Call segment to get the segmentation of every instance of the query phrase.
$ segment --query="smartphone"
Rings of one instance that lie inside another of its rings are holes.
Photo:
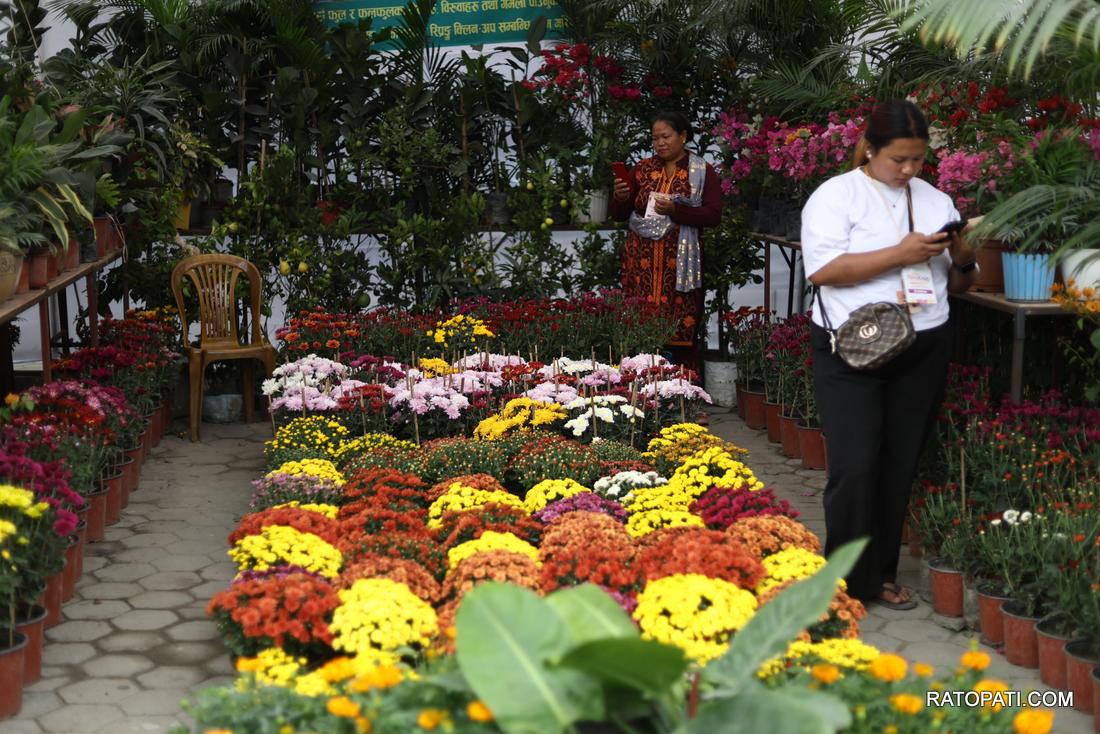
[[[629,187],[631,183],[630,174],[629,170],[624,162],[615,162],[611,165],[615,176]]]
[[[942,226],[936,233],[952,233],[960,231],[967,225],[968,219],[964,218],[960,220],[951,221]]]

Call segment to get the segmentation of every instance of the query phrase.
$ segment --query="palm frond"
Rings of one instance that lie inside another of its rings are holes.
[[[1010,73],[1018,72],[1028,79],[1039,59],[1058,35],[1067,34],[1077,43],[1100,49],[1100,3],[1094,0],[966,0],[912,0],[897,12],[905,17],[903,29],[917,30],[926,42],[947,44],[962,56],[1003,50],[1006,65]]]

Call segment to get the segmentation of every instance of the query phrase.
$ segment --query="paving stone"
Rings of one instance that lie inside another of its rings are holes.
[[[161,665],[150,671],[137,676],[137,680],[144,688],[157,689],[180,689],[189,688],[207,679],[208,675],[202,668],[195,666],[171,666]]]
[[[174,665],[185,665],[199,663],[218,655],[224,654],[225,647],[219,642],[179,642],[162,645],[156,651],[155,658],[159,664]]]
[[[167,591],[188,589],[197,586],[202,583],[202,578],[193,572],[180,571],[154,573],[138,581],[143,588],[152,591]]]
[[[85,663],[82,667],[89,676],[106,677],[130,678],[140,673],[150,670],[154,665],[153,661],[139,655],[110,654],[100,656]]]
[[[36,721],[30,720],[13,721],[9,720],[0,725],[3,726],[4,734],[40,734],[44,731]]]
[[[88,642],[100,639],[111,632],[111,626],[104,621],[86,620],[74,620],[64,622],[46,631],[45,636],[47,643],[44,649],[50,648],[49,642]]]
[[[140,594],[127,600],[130,606],[137,609],[171,609],[190,604],[194,601],[192,596],[185,592],[177,591],[149,591]]]
[[[227,584],[225,581],[209,581],[191,588],[188,590],[195,598],[201,601],[209,601],[213,596],[226,588]]]
[[[176,535],[168,533],[149,533],[145,534],[135,534],[122,540],[123,545],[131,549],[136,548],[163,547],[180,540]]]
[[[98,551],[97,544],[93,543],[89,543],[86,547],[83,570],[86,574],[93,572],[106,566],[110,562],[108,558],[98,555]]]
[[[145,690],[134,694],[121,702],[120,707],[130,717],[162,716],[173,716],[181,711],[181,702],[187,695],[187,691],[183,689],[172,688],[151,691]]]
[[[142,592],[143,588],[133,583],[94,583],[80,588],[80,596],[86,599],[124,599]]]
[[[19,714],[22,718],[35,719],[43,715],[60,708],[65,704],[56,692],[35,692],[23,690],[22,703]],[[0,722],[0,731],[4,725]]]
[[[145,547],[131,549],[121,552],[112,555],[112,562],[122,563],[133,562],[151,562],[155,559],[165,557],[169,555],[165,549],[158,547]]]
[[[177,622],[179,618],[174,612],[166,610],[154,610],[142,609],[128,612],[113,620],[114,625],[120,630],[129,631],[142,631],[161,630]]]
[[[216,625],[211,621],[189,621],[175,625],[167,630],[167,636],[173,640],[184,641],[196,641],[220,639],[220,634]]]
[[[123,678],[104,678],[87,679],[72,684],[62,689],[59,693],[62,699],[68,704],[92,704],[117,703],[128,697],[139,689],[133,681]]]
[[[73,601],[64,605],[64,616],[69,619],[80,620],[108,620],[130,610],[130,605],[123,601],[111,600],[90,599],[79,601]]]
[[[105,652],[115,652],[126,653],[139,651],[144,655],[162,643],[163,639],[159,634],[152,632],[116,632],[96,642],[97,647]]]
[[[232,658],[227,654],[211,660],[205,664],[205,668],[211,675],[235,677],[236,671]]]
[[[69,705],[43,716],[38,720],[42,729],[48,732],[57,732],[65,734],[74,734],[78,732],[93,732],[103,726],[122,718],[124,713],[117,706],[105,705]]]
[[[206,610],[209,599],[198,604],[194,604],[184,607],[179,607],[174,610],[178,613],[181,619],[190,621],[197,620],[205,620],[209,618]]]
[[[190,571],[197,572],[205,568],[210,565],[210,558],[204,555],[171,555],[164,558],[155,560],[153,564],[158,571]]]
[[[30,685],[24,686],[24,693],[30,692],[33,693],[54,691],[63,686],[67,685],[71,680],[68,676],[58,675],[47,675],[48,668],[44,666],[42,670],[43,677],[38,681]]]
[[[132,582],[155,573],[159,570],[149,563],[114,563],[94,572],[97,579],[107,582]]]
[[[235,562],[230,561],[220,560],[211,565],[209,555],[206,559],[207,565],[199,572],[201,577],[206,580],[230,582],[236,575],[238,568]]]
[[[881,627],[879,631],[902,642],[918,642],[923,640],[938,641],[945,641],[951,639],[951,633],[946,629],[931,626],[924,620],[901,619],[888,621]]]
[[[106,725],[97,730],[96,734],[166,734],[181,724],[180,720],[173,716],[155,716],[143,715],[138,718],[132,718],[121,722],[117,721]]]

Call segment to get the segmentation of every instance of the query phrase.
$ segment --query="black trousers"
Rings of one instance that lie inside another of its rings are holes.
[[[828,455],[829,475],[824,494],[826,532],[825,555],[852,540],[869,536],[870,542],[847,578],[849,595],[866,600],[879,596],[883,583],[896,580],[902,528],[920,455],[933,427],[943,397],[953,341],[953,325],[950,321],[938,327],[917,332],[915,342],[903,353],[875,370],[854,370],[831,351],[828,331],[811,323],[815,390]]]

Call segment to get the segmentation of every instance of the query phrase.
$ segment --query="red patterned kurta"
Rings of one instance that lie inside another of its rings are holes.
[[[716,226],[720,222],[722,205],[718,176],[708,163],[701,206],[693,207],[677,204],[672,215],[673,226],[664,238],[658,241],[648,240],[630,230],[624,247],[622,285],[627,294],[644,297],[680,319],[680,325],[669,346],[694,348],[703,310],[703,289],[681,292],[676,290],[676,266],[680,224],[703,227]],[[669,195],[689,197],[691,193],[688,175],[688,155],[678,161],[677,171],[670,181],[664,176],[664,162],[656,156],[641,161],[633,170],[631,176],[632,197],[624,202],[615,202],[615,217],[626,220],[632,210],[644,215],[651,192],[668,190]]]

